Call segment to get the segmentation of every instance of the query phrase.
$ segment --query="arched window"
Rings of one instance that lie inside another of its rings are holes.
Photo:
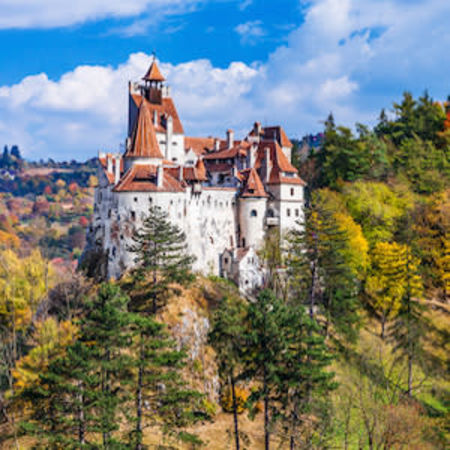
[[[257,211],[253,209],[252,211],[251,209],[250,216],[253,217],[257,217]]]
[[[267,216],[272,218],[273,216],[274,218],[274,211],[271,209],[270,208],[267,212]]]

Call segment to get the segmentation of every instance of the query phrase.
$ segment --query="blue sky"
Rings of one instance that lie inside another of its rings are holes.
[[[448,50],[450,46],[450,0],[276,0],[112,0],[0,0],[0,144],[19,144],[28,158],[81,159],[94,156],[99,149],[117,150],[125,137],[127,80],[140,78],[149,63],[151,52],[155,50],[170,84],[187,135],[222,135],[226,128],[233,127],[238,135],[249,129],[255,119],[267,124],[282,123],[291,137],[321,130],[321,122],[331,110],[338,122],[350,126],[357,122],[374,123],[381,107],[387,107],[407,89],[419,96],[427,88],[433,97],[440,100],[450,94]]]

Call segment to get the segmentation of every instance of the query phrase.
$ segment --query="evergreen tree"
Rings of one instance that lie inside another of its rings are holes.
[[[180,440],[195,443],[200,442],[195,435],[186,432],[182,429],[196,420],[194,411],[199,409],[199,400],[203,397],[200,393],[186,387],[179,371],[184,367],[186,355],[183,351],[176,350],[176,344],[170,337],[165,329],[164,325],[158,322],[151,316],[146,316],[142,314],[134,314],[135,336],[133,347],[135,372],[128,382],[131,398],[135,407],[126,414],[133,424],[133,430],[131,434],[131,443],[138,450],[143,448],[142,438],[144,429],[149,427],[156,426],[162,427],[164,435],[170,435]]]
[[[417,301],[422,291],[422,284],[418,271],[419,261],[413,256],[409,247],[407,247],[404,262],[404,281],[405,285],[400,307],[399,312],[391,330],[390,337],[394,339],[394,351],[405,357],[407,361],[407,395],[412,398],[413,386],[413,365],[417,358],[421,352],[421,339],[423,335],[425,325],[423,315],[424,307]]]
[[[331,210],[313,199],[313,204],[305,211],[305,223],[291,232],[289,238],[289,249],[287,261],[291,295],[297,299],[303,304],[308,306],[311,319],[317,318],[316,313],[323,314],[325,318],[325,330],[328,334],[328,327],[332,323],[338,332],[342,333],[351,338],[356,337],[356,327],[359,321],[358,308],[358,300],[359,284],[357,278],[353,273],[349,259],[349,238],[345,231],[340,228]]]
[[[13,145],[10,152],[11,156],[12,156],[18,160],[20,160],[22,159],[20,151],[18,146],[17,145]]]
[[[242,369],[244,345],[245,328],[247,309],[247,305],[239,298],[230,297],[223,300],[215,312],[209,339],[216,351],[219,368],[219,375],[229,384],[231,391],[235,442],[236,450],[240,450],[240,442],[238,416],[238,406],[236,396],[236,383],[238,379],[239,373]]]
[[[21,397],[33,406],[29,421],[23,425],[24,432],[36,435],[51,448],[60,448],[64,446],[70,448],[99,448],[97,437],[101,434],[101,447],[106,448],[117,448],[122,445],[120,440],[112,435],[119,429],[119,405],[127,399],[120,385],[126,380],[132,366],[132,359],[128,352],[132,337],[130,330],[132,317],[127,311],[128,298],[121,293],[118,287],[110,284],[102,284],[95,299],[86,303],[87,309],[80,323],[80,335],[76,343],[68,347],[65,356],[54,361],[45,373],[41,374],[39,382],[24,391]],[[88,432],[91,437],[92,441],[87,440]]]
[[[314,443],[322,447],[324,443],[324,428],[328,427],[329,410],[331,406],[329,394],[337,385],[333,380],[334,374],[326,370],[331,361],[331,356],[327,350],[323,337],[319,334],[320,330],[315,321],[310,319],[306,313],[303,305],[290,304],[288,319],[284,336],[288,343],[287,349],[278,368],[278,388],[280,408],[280,414],[283,420],[283,427],[289,437],[290,449],[299,448],[308,448]]]
[[[289,312],[284,302],[274,296],[270,290],[263,290],[255,302],[249,304],[247,319],[247,331],[245,337],[245,370],[243,375],[257,381],[258,385],[249,398],[250,403],[262,400],[264,411],[264,431],[265,449],[270,450],[270,439],[273,427],[279,415],[277,404],[277,396],[279,368],[289,343],[285,338],[287,331],[286,325],[289,319]]]
[[[143,290],[143,295],[139,298],[134,299],[133,309],[141,311],[148,311],[147,299],[151,298],[151,310],[154,314],[163,304],[171,285],[175,283],[184,283],[193,279],[190,270],[194,258],[187,254],[187,246],[184,233],[168,219],[168,214],[159,207],[154,206],[150,208],[148,217],[144,220],[142,228],[138,229],[133,236],[134,244],[128,249],[135,254],[136,267],[132,273],[133,281],[137,287]]]

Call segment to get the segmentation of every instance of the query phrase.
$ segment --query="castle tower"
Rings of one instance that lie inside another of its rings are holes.
[[[124,155],[125,170],[136,164],[153,164],[158,165],[162,164],[163,156],[159,148],[153,123],[148,101],[143,98],[139,109],[137,119],[133,133],[129,142],[128,147]]]
[[[154,58],[147,72],[142,79],[144,80],[144,86],[145,96],[151,103],[158,104],[162,104],[162,90],[165,79],[161,73]]]
[[[248,247],[252,246],[258,248],[262,243],[264,236],[264,223],[268,197],[257,171],[253,167],[240,172],[245,179],[243,188],[239,198],[239,210],[240,238],[239,247]]]

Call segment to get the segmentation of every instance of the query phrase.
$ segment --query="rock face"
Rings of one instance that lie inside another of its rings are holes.
[[[185,378],[191,385],[206,395],[210,401],[218,403],[219,399],[220,383],[214,350],[208,343],[208,334],[210,330],[209,309],[208,301],[203,294],[202,289],[196,286],[186,290],[181,290],[180,294],[171,298],[168,304],[161,312],[159,317],[162,322],[167,324],[169,331],[176,341],[179,349],[184,349],[187,355],[187,366],[185,370]]]
[[[181,322],[172,329],[180,349],[184,348],[187,352],[193,374],[198,374],[202,382],[202,391],[213,401],[218,402],[219,396],[220,384],[216,364],[214,360],[214,353],[208,345],[208,335],[210,328],[210,323],[208,318],[200,316],[199,312],[189,308],[185,308],[182,312]]]

